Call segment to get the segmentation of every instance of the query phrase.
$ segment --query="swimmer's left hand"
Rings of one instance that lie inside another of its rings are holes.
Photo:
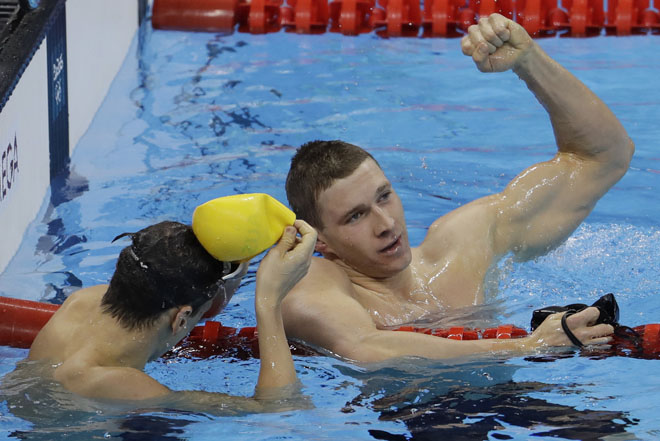
[[[464,54],[472,57],[479,70],[483,72],[501,72],[514,68],[521,55],[534,45],[533,41],[523,27],[511,20],[499,14],[493,14],[487,17],[480,18],[478,24],[468,27],[468,34],[461,39],[461,47]]]
[[[601,345],[608,344],[611,340],[611,334],[615,331],[611,325],[603,324],[595,324],[600,314],[599,310],[594,307],[590,307],[568,317],[566,320],[567,325],[577,339],[585,345]],[[537,343],[541,346],[569,346],[574,345],[564,331],[561,322],[561,318],[566,313],[557,313],[548,316],[532,335],[537,338]]]

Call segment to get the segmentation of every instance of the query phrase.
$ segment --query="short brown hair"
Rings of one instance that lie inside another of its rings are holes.
[[[347,177],[351,174],[367,159],[372,159],[377,163],[373,156],[360,147],[339,140],[325,141],[315,140],[301,146],[293,157],[286,182],[286,192],[289,203],[298,218],[304,220],[317,229],[323,229],[320,210],[318,206],[318,198],[321,193],[332,185],[334,181]]]

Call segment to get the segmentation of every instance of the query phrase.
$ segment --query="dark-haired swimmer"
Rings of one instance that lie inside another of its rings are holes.
[[[402,356],[445,358],[492,351],[534,351],[547,346],[567,346],[572,344],[562,329],[560,315],[553,315],[529,337],[509,340],[452,341],[414,333],[391,332],[384,329],[445,313],[450,308],[474,305],[483,301],[484,280],[489,268],[503,256],[511,253],[519,260],[528,260],[544,254],[563,242],[582,222],[602,196],[626,173],[635,147],[623,127],[606,105],[575,77],[549,57],[518,24],[496,13],[471,26],[460,44],[465,55],[472,57],[479,71],[496,72],[511,70],[518,75],[547,110],[555,133],[558,150],[553,159],[532,166],[520,173],[502,192],[481,198],[440,217],[431,225],[421,246],[412,249],[409,245],[402,204],[385,173],[372,156],[359,147],[340,141],[316,141],[303,145],[293,157],[286,184],[288,200],[297,217],[310,223],[318,232],[317,250],[324,258],[313,258],[309,273],[284,301],[283,312],[287,335],[327,349],[342,356],[359,361],[373,361]],[[566,319],[570,330],[583,344],[606,344],[613,327],[594,323],[599,311],[589,308]]]
[[[232,296],[245,272],[247,264],[235,265],[215,260],[199,243],[190,226],[174,222],[162,222],[130,235],[133,243],[122,250],[109,286],[101,285],[83,289],[71,294],[37,336],[29,352],[29,360],[39,360],[53,366],[52,376],[68,390],[86,397],[116,400],[135,400],[160,399],[191,404],[191,408],[208,408],[230,406],[232,411],[278,410],[275,399],[287,398],[296,392],[297,378],[281,318],[281,302],[288,292],[307,272],[317,233],[303,221],[296,221],[294,225],[286,228],[280,240],[263,259],[257,272],[255,302],[261,362],[259,377],[254,398],[232,397],[222,394],[199,391],[174,392],[142,371],[146,363],[159,357],[188,334],[217,299],[223,308]]]

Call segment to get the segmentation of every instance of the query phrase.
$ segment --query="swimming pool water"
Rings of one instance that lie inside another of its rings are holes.
[[[109,244],[112,237],[166,219],[188,222],[196,205],[222,195],[263,191],[286,203],[284,180],[294,148],[309,140],[339,138],[364,146],[378,158],[403,200],[412,243],[420,243],[429,224],[444,213],[478,197],[498,191],[524,167],[553,155],[553,136],[545,111],[512,73],[487,75],[478,72],[454,39],[383,39],[370,35],[349,38],[334,34],[310,36],[281,33],[259,36],[154,31],[145,27],[112,87],[111,92],[73,155],[69,176],[54,183],[38,217],[26,233],[19,252],[0,277],[0,295],[59,303],[76,288],[109,281],[121,243]],[[569,353],[553,361],[499,356],[443,362],[415,359],[359,366],[329,357],[296,357],[296,368],[315,409],[280,414],[227,417],[185,413],[172,409],[143,409],[130,412],[99,408],[78,412],[33,402],[30,409],[11,408],[12,399],[0,400],[0,439],[247,439],[251,440],[368,439],[601,439],[609,434],[624,439],[657,439],[660,421],[654,410],[660,382],[652,373],[660,361],[613,357],[601,359]],[[656,152],[660,106],[658,40],[657,36],[539,40],[540,44],[605,100],[627,128],[637,147],[630,171],[599,204],[587,220],[563,246],[534,262],[519,264],[505,258],[493,275],[497,286],[489,294],[490,306],[467,311],[483,321],[509,322],[527,329],[532,309],[549,304],[590,303],[606,292],[615,292],[621,308],[621,322],[630,326],[660,321],[658,262],[660,157]],[[157,361],[147,366],[147,372],[174,389],[198,389],[251,395],[258,373],[258,360],[212,359]],[[237,295],[218,319],[231,326],[254,326],[252,306],[256,261]],[[0,347],[0,374],[10,372],[27,351]],[[32,421],[24,412],[42,415]]]

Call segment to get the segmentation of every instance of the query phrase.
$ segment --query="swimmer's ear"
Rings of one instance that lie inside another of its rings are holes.
[[[192,313],[192,307],[188,305],[179,308],[173,318],[171,324],[172,332],[176,334],[182,330],[190,331],[192,328],[190,325],[189,320]]]
[[[326,256],[330,254],[334,254],[333,250],[331,248],[322,236],[322,235],[319,231],[317,238],[316,244],[315,247],[315,251],[322,254],[322,255]]]

